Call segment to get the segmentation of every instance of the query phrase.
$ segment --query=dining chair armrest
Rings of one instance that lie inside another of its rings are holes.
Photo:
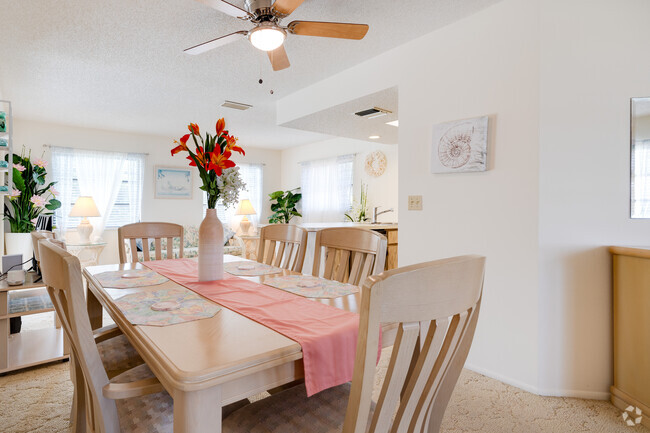
[[[97,344],[110,339],[118,336],[122,334],[122,331],[114,324],[94,330],[93,333],[94,338],[96,344]]]
[[[115,400],[142,396],[157,393],[163,391],[164,388],[157,378],[153,377],[152,378],[148,378],[126,383],[109,383],[103,387],[103,393],[104,397]]]

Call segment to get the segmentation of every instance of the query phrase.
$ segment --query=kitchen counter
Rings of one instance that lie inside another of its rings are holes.
[[[354,227],[365,228],[371,230],[395,230],[399,227],[397,223],[385,223],[381,222],[377,223],[370,223],[366,222],[362,223],[356,222],[333,222],[329,223],[307,223],[299,224],[299,226],[305,229],[309,232],[314,232],[326,228],[335,228]]]

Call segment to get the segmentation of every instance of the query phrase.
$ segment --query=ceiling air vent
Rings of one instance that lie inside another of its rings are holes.
[[[379,117],[392,113],[390,110],[383,109],[378,107],[373,107],[373,108],[362,110],[355,113],[353,113],[357,116],[362,117],[366,119],[370,119]]]
[[[245,104],[226,100],[221,106],[226,108],[230,108],[240,110],[246,110],[253,107],[252,106],[252,105]]]

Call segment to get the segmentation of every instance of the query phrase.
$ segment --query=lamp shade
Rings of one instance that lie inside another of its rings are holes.
[[[253,207],[252,204],[249,199],[245,199],[241,201],[240,202],[237,211],[236,210],[235,215],[252,215],[256,214],[256,212]]]
[[[74,217],[99,217],[100,215],[99,211],[92,197],[88,196],[80,196],[77,200],[75,204],[72,208],[69,216]]]

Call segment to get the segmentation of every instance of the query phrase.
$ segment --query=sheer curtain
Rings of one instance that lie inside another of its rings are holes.
[[[94,200],[101,216],[89,219],[94,228],[92,238],[94,239],[101,237],[109,219],[117,226],[140,220],[143,183],[144,177],[144,155],[113,152],[107,152],[57,147],[52,147],[52,178],[58,183],[54,186],[60,191],[62,207],[56,211],[57,226],[63,231],[76,225],[78,219],[73,220],[68,215],[78,196],[91,196]],[[123,203],[119,206],[115,206],[119,194]]]
[[[632,155],[632,171],[633,175],[631,180],[632,202],[632,218],[650,218],[650,140],[637,140],[634,144],[634,151]]]
[[[350,208],[352,199],[354,155],[350,154],[336,157],[305,162],[301,163],[301,182],[303,222],[338,222],[344,220],[344,215]]]

